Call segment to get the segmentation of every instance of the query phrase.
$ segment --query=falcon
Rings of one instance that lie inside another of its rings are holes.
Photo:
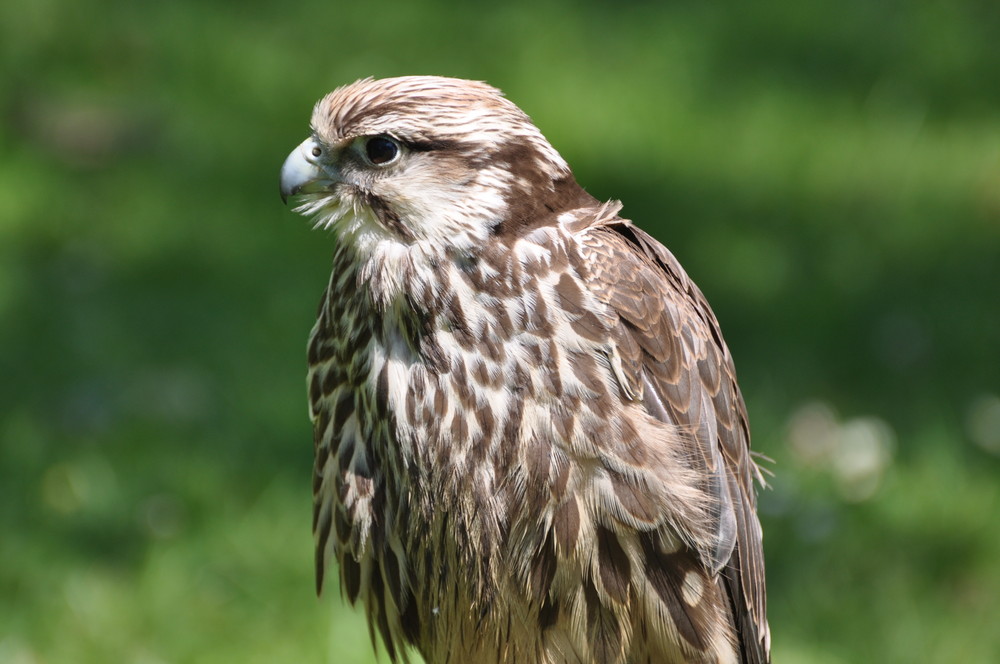
[[[719,324],[704,297],[668,249],[620,215],[621,203],[597,201],[578,184],[565,161],[517,106],[485,83],[439,77],[417,76],[355,82],[329,93],[314,107],[310,136],[291,152],[280,171],[280,194],[335,237],[331,272],[308,344],[308,390],[314,436],[313,515],[317,593],[334,573],[348,602],[363,604],[374,644],[378,633],[392,661],[403,661],[414,648],[429,663],[769,663],[761,530],[756,513],[755,481],[764,482],[750,452],[746,410]]]

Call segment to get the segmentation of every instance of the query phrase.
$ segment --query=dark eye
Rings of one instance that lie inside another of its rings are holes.
[[[365,147],[366,155],[373,164],[380,165],[384,165],[390,163],[398,156],[399,148],[397,144],[390,138],[383,136],[376,136],[371,138],[366,142]]]

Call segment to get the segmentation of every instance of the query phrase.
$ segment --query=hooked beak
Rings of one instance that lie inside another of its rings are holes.
[[[290,153],[281,167],[280,176],[280,192],[282,200],[286,204],[289,197],[301,192],[306,186],[322,180],[330,180],[329,176],[319,164],[318,159],[313,153],[319,147],[316,141],[311,137],[304,141]]]

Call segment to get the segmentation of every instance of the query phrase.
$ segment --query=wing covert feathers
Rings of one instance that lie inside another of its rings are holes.
[[[766,616],[762,535],[756,512],[755,479],[763,483],[759,469],[751,458],[747,412],[737,383],[733,362],[721,334],[717,320],[703,295],[666,248],[629,222],[599,214],[596,221],[578,233],[589,289],[618,315],[612,334],[621,367],[618,374],[639,397],[647,412],[660,421],[679,426],[690,434],[695,460],[706,475],[705,487],[718,505],[711,546],[696,552],[704,565],[721,580],[730,603],[741,655],[746,664],[769,662],[769,635]]]

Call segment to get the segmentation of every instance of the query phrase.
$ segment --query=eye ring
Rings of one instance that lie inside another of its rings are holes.
[[[366,157],[373,165],[380,166],[386,166],[396,161],[400,153],[400,148],[397,142],[388,136],[381,135],[369,137],[365,142],[364,147],[364,152]]]

